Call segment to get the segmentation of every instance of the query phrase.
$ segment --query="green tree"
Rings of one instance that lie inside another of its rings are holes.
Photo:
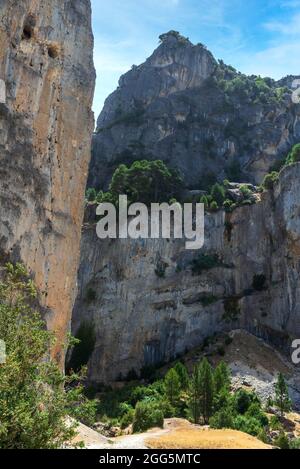
[[[165,202],[179,195],[183,186],[183,181],[176,171],[168,168],[161,160],[150,161],[146,160],[135,161],[129,168],[123,164],[117,168],[112,178],[109,190],[116,200],[119,194],[123,194],[128,196],[130,202],[141,202],[147,204],[154,202]]]
[[[13,265],[9,263],[1,273],[0,292],[0,336],[6,345],[6,362],[0,366],[0,447],[4,449],[52,449],[59,448],[70,442],[76,432],[75,425],[67,422],[70,415],[81,416],[81,404],[88,404],[82,394],[82,388],[75,385],[78,376],[64,377],[55,362],[50,359],[49,352],[55,341],[53,334],[47,330],[39,312],[34,310],[37,294],[34,284],[29,278],[24,266],[20,264]],[[90,420],[92,411],[91,406],[87,405],[84,410],[86,420]]]
[[[214,391],[213,386],[213,375],[211,367],[206,359],[203,359],[200,364],[197,364],[194,369],[190,382],[188,396],[188,408],[195,424],[199,423],[201,417],[206,424],[208,423],[209,419],[212,414],[213,408]]]
[[[189,382],[189,376],[188,371],[186,367],[183,363],[179,361],[175,364],[174,368],[177,373],[180,380],[180,384],[182,389],[185,390],[188,388]]]
[[[230,372],[228,367],[224,361],[221,361],[214,371],[213,377],[214,385],[214,389],[217,394],[223,389],[228,390],[229,392],[231,380],[230,379]]]
[[[198,363],[194,368],[193,373],[190,380],[188,394],[188,406],[189,412],[195,424],[199,423],[201,413],[200,410],[200,399],[201,389],[200,370],[200,366]]]
[[[210,418],[212,414],[213,408],[213,399],[214,395],[213,384],[213,376],[212,369],[208,361],[204,358],[200,364],[200,412],[205,424],[208,424]]]
[[[281,413],[282,418],[285,412],[289,411],[291,408],[291,401],[289,397],[288,388],[283,374],[279,372],[278,376],[277,381],[275,385],[275,404],[279,409]]]
[[[179,378],[178,374],[174,368],[171,368],[167,373],[164,380],[165,392],[166,395],[169,401],[172,406],[176,406],[179,400],[181,388],[180,378]]]

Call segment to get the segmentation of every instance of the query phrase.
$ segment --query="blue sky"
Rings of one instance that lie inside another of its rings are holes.
[[[195,43],[200,42],[206,44],[216,58],[220,58],[245,73],[272,77],[278,79],[287,74],[300,75],[300,0],[92,0],[94,33],[95,37],[95,63],[97,74],[97,83],[94,104],[94,111],[97,118],[103,106],[105,98],[116,88],[120,76],[134,65],[142,63],[158,45],[158,36],[164,32],[175,29]]]

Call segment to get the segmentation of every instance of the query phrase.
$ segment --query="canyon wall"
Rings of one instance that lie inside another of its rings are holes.
[[[91,27],[91,8],[89,0],[0,0],[0,232],[0,250],[2,262],[8,259],[25,263],[36,282],[49,326],[57,332],[58,342],[53,354],[62,360],[61,342],[69,325],[76,289],[76,275],[79,258],[80,235],[83,212],[83,203],[91,145],[91,136],[93,129],[93,115],[91,111],[95,77],[93,62],[93,39]]]
[[[184,240],[99,240],[96,235],[95,223],[85,223],[83,232],[79,278],[80,291],[74,308],[73,329],[74,334],[84,321],[94,325],[97,340],[89,362],[89,380],[97,384],[125,377],[133,368],[138,374],[143,366],[153,365],[170,360],[203,343],[206,338],[218,332],[241,328],[249,331],[271,343],[280,349],[288,351],[293,337],[300,338],[300,217],[300,163],[282,169],[278,183],[274,189],[260,194],[260,200],[254,205],[239,207],[229,214],[221,210],[216,213],[207,213],[205,217],[205,245],[201,251],[189,251],[185,249]],[[209,269],[192,274],[192,261],[204,253],[211,256],[218,256],[219,262]]]

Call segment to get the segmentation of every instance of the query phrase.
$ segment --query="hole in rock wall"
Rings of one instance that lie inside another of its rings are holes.
[[[35,18],[31,15],[29,15],[26,19],[24,23],[22,37],[23,40],[30,40],[34,35],[34,29],[36,22]]]
[[[54,45],[52,45],[48,47],[48,54],[50,58],[54,59],[58,57],[59,53],[58,47]]]

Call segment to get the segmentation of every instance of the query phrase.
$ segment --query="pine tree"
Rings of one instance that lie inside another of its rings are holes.
[[[214,393],[213,376],[212,369],[207,359],[203,359],[200,365],[199,372],[199,380],[200,402],[200,413],[203,419],[205,424],[209,424],[208,423],[213,411],[213,403]]]
[[[214,381],[214,390],[217,394],[223,389],[228,390],[229,392],[230,384],[230,372],[227,365],[226,365],[224,361],[221,361],[214,371],[213,379]]]
[[[181,389],[181,385],[179,376],[174,368],[171,368],[166,375],[164,380],[165,392],[168,399],[171,405],[174,406],[178,403]]]
[[[290,401],[287,385],[283,374],[279,373],[277,381],[275,385],[275,403],[276,405],[280,410],[282,418],[285,411],[289,411],[291,408],[291,399]]]
[[[189,393],[188,404],[189,410],[195,424],[198,424],[200,419],[200,366],[198,363],[194,368],[193,373],[190,380],[189,387]]]
[[[185,390],[188,388],[189,382],[189,377],[188,372],[186,367],[183,363],[179,362],[177,362],[174,367],[179,377],[182,389]]]

